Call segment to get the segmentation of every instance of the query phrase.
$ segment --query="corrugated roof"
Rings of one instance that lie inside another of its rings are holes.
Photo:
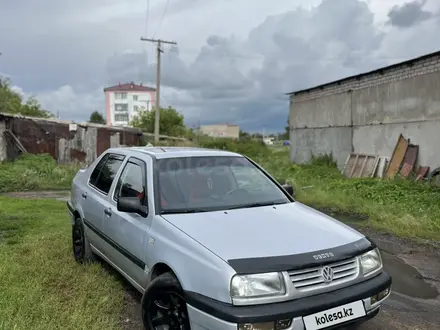
[[[354,79],[359,79],[364,76],[378,73],[382,73],[384,71],[400,67],[401,66],[410,65],[416,62],[440,55],[440,50],[435,52],[431,53],[418,57],[384,67],[379,68],[372,71],[362,73],[354,75],[337,80],[329,82],[323,84],[308,88],[291,92],[285,95],[294,95],[302,93],[311,91],[317,89],[321,89],[334,84],[341,84],[347,81]]]
[[[5,118],[11,118],[26,119],[34,121],[41,121],[67,125],[71,124],[75,124],[79,126],[86,127],[105,128],[105,129],[121,131],[129,131],[138,133],[142,133],[140,129],[135,128],[131,127],[117,126],[108,126],[104,124],[91,123],[85,122],[77,122],[70,120],[63,120],[55,118],[45,118],[26,116],[19,114],[13,114],[0,112],[0,119]]]
[[[142,85],[138,85],[133,82],[128,83],[120,84],[104,88],[104,92],[110,91],[117,92],[127,92],[136,91],[151,92],[155,92],[156,90],[155,88],[147,86]]]

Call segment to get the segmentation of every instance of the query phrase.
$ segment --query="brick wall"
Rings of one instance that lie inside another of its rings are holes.
[[[351,78],[345,79],[339,82],[331,83],[321,87],[314,88],[291,95],[291,101],[295,102],[308,100],[339,93],[347,92],[351,90],[356,90],[393,82],[431,73],[440,71],[440,53],[432,56],[414,60],[375,71]]]

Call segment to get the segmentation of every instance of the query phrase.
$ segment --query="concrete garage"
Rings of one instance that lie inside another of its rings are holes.
[[[310,161],[312,155],[332,153],[339,167],[342,168],[350,152],[360,153],[390,157],[400,134],[410,139],[411,143],[419,145],[418,164],[435,168],[440,167],[440,51],[390,66],[307,89],[290,93],[290,120],[291,160],[296,163],[305,163]]]

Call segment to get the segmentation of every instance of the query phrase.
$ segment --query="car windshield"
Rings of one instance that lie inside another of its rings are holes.
[[[244,157],[217,156],[213,157],[191,157],[158,159],[159,172],[160,200],[162,208],[162,213],[186,213],[233,209],[290,203],[290,200],[280,188],[260,170]]]

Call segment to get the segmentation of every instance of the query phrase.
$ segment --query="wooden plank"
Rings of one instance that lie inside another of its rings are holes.
[[[361,169],[358,177],[362,177],[363,176],[363,172],[365,168],[365,166],[368,160],[369,156],[367,154],[364,158],[364,161],[363,161]]]
[[[414,168],[416,164],[419,148],[419,146],[410,144],[408,147],[404,157],[403,164],[399,174],[406,178],[410,175]]]
[[[6,129],[5,132],[6,133],[9,135],[17,147],[22,153],[26,154],[28,153],[24,146],[22,145],[20,141],[12,131],[8,129]]]
[[[386,174],[385,178],[392,178],[397,174],[400,169],[400,167],[404,158],[406,151],[408,147],[408,141],[404,138],[402,134],[400,134],[391,158]]]
[[[378,159],[377,171],[377,175],[374,175],[379,178],[383,178],[386,170],[387,168],[387,157],[381,156],[379,156]]]
[[[418,170],[417,175],[415,181],[418,181],[423,179],[428,174],[430,167],[428,166],[421,166]]]
[[[370,175],[370,177],[375,177],[376,172],[379,164],[380,158],[381,157],[376,156],[375,161],[375,163],[372,171]]]
[[[359,155],[356,154],[356,156],[351,169],[349,176],[350,179],[353,175],[355,168],[356,167],[359,156]]]
[[[347,157],[346,161],[345,161],[343,169],[341,170],[341,174],[344,174],[349,160],[351,156],[351,153],[349,153],[349,155]]]

